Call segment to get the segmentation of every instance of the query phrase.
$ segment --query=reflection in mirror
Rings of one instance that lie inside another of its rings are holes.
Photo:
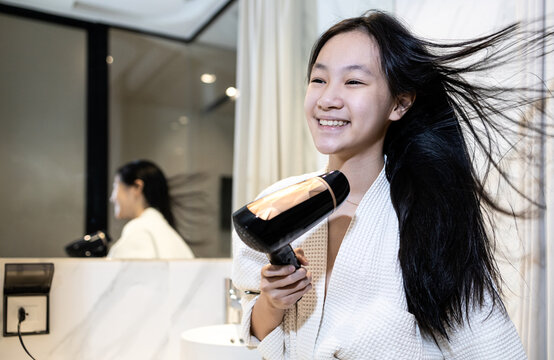
[[[111,186],[116,168],[129,161],[140,158],[149,159],[159,164],[169,179],[178,229],[189,244],[197,257],[230,257],[230,206],[234,126],[234,97],[226,95],[227,88],[235,86],[236,44],[228,38],[236,39],[236,22],[219,17],[194,43],[189,44],[112,28],[109,32],[109,136],[109,163],[107,185]],[[41,21],[0,14],[0,32],[11,36],[0,36],[0,70],[2,77],[0,84],[0,137],[2,170],[1,185],[3,201],[1,206],[0,257],[65,257],[64,246],[85,235],[86,181],[86,77],[87,39],[85,30]],[[108,234],[114,241],[119,238],[124,222],[115,220],[111,204],[108,210]],[[236,4],[225,10],[236,20]],[[220,43],[214,43],[219,30],[226,36],[219,36]]]
[[[178,229],[197,257],[230,257],[230,231],[221,217],[230,217],[230,208],[227,214],[222,214],[221,202],[226,203],[230,202],[230,187],[228,183],[232,177],[233,136],[234,130],[234,100],[225,94],[227,88],[235,86],[235,49],[197,43],[185,44],[120,30],[111,30],[109,37],[109,51],[112,61],[109,68],[110,80],[110,143],[109,172],[112,176],[120,165],[135,159],[148,159],[158,164],[167,176],[174,205],[173,209]],[[109,233],[115,240],[119,237],[124,221],[115,220],[112,207],[109,216]]]

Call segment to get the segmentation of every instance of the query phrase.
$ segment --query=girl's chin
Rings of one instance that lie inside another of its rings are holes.
[[[134,218],[135,217],[131,214],[119,212],[118,212],[114,214],[116,219],[119,220],[130,220]]]
[[[324,155],[332,155],[337,153],[338,151],[338,149],[336,145],[334,144],[316,144],[316,148],[318,151],[319,152]]]

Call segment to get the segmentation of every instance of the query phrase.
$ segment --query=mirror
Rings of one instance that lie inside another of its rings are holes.
[[[114,59],[109,68],[110,78],[110,140],[109,173],[114,174],[120,165],[137,158],[147,158],[158,164],[168,178],[173,199],[183,207],[173,207],[182,235],[187,239],[196,256],[230,256],[230,230],[220,226],[219,202],[222,197],[230,197],[225,183],[232,178],[234,119],[234,101],[226,95],[226,89],[235,86],[235,73],[236,61],[235,50],[192,43],[186,46],[175,42],[120,30],[112,29],[109,34],[110,54]],[[120,234],[123,221],[110,221],[109,234]],[[204,83],[200,80],[203,74],[216,76],[214,83]]]
[[[197,257],[230,257],[230,225],[226,213],[230,216],[234,120],[234,99],[225,94],[227,87],[235,87],[237,8],[236,1],[215,21],[194,42],[189,43],[122,29],[110,28],[108,34],[109,103],[107,184],[109,197],[114,173],[119,166],[133,159],[146,158],[157,163],[169,178],[172,196],[176,199],[175,214],[179,228]],[[85,29],[0,12],[0,45],[3,49],[0,55],[0,110],[1,162],[3,166],[0,188],[4,200],[0,206],[0,257],[66,257],[64,246],[85,234],[86,183],[88,175],[86,165],[87,147],[86,91],[87,34]],[[115,220],[111,204],[107,210],[108,225],[107,232],[116,241],[125,222]],[[215,82],[203,83],[201,74],[215,74]]]

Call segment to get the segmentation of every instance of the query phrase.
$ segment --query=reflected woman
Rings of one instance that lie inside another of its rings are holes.
[[[170,208],[169,192],[166,179],[160,168],[150,161],[142,160],[136,160],[124,165],[117,170],[114,180],[113,189],[110,200],[114,205],[114,211],[116,219],[131,219],[124,227],[120,238],[111,248],[108,254],[108,258],[132,258],[167,259],[172,258],[187,259],[194,258],[192,251],[175,229],[174,218]]]

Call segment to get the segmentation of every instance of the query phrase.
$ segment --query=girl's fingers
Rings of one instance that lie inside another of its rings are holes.
[[[284,309],[288,308],[293,305],[302,298],[304,294],[311,290],[313,284],[309,283],[306,286],[294,292],[284,295],[277,299],[272,299],[275,306],[279,308]]]
[[[304,267],[297,269],[292,265],[278,265],[266,264],[261,271],[261,278],[260,289],[263,296],[267,297],[270,303],[277,308],[284,309],[288,308],[293,305],[307,292],[312,288],[312,274]],[[302,266],[308,265],[308,262],[301,247],[293,250]]]
[[[301,265],[305,266],[309,265],[308,261],[306,257],[302,248],[298,248],[294,249],[294,251],[295,253],[297,258],[301,264]]]
[[[287,276],[295,272],[296,268],[292,265],[278,265],[266,264],[262,269],[262,276],[269,277],[280,277]]]
[[[311,282],[311,272],[308,279],[308,273],[306,268],[301,268],[288,275],[284,276],[273,276],[269,277],[265,276],[262,271],[261,291],[268,291],[272,289],[278,289],[282,288],[285,289],[288,287],[292,286],[299,281],[306,279]]]

